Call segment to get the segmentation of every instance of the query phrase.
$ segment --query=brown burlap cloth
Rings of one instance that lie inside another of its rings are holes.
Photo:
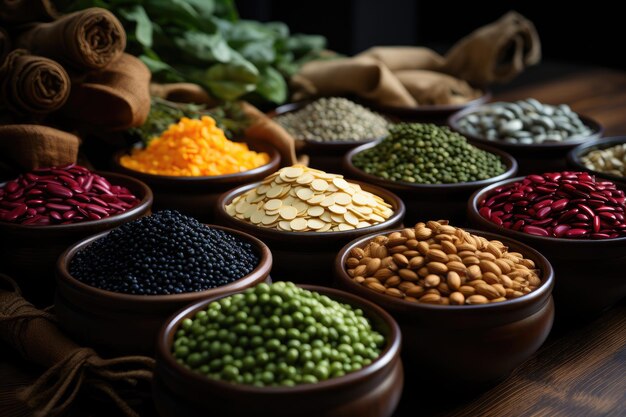
[[[17,393],[17,399],[24,402],[35,411],[34,416],[55,416],[66,412],[82,388],[88,387],[108,396],[119,408],[124,415],[133,417],[137,415],[118,394],[114,388],[119,384],[134,386],[139,380],[151,380],[154,360],[144,356],[129,356],[103,360],[94,350],[79,346],[65,336],[57,327],[54,316],[36,308],[22,297],[14,281],[0,273],[0,339],[16,351],[29,362],[37,364],[47,370],[39,377],[35,383]]]
[[[39,115],[45,115],[62,107],[66,102],[70,94],[70,79],[63,67],[53,60],[39,56],[32,55],[23,49],[16,49],[9,54],[0,68],[0,107],[10,111],[18,115],[33,118]]]
[[[48,57],[56,60],[68,68],[80,72],[103,68],[120,58],[126,46],[126,34],[123,27],[117,18],[110,12],[101,8],[90,8],[63,16],[49,23],[36,23],[18,36],[15,42],[18,47],[27,49],[34,54]]]
[[[413,107],[421,105],[454,104],[466,102],[478,97],[482,93],[471,86],[482,88],[492,83],[509,81],[530,65],[538,63],[541,56],[540,40],[533,24],[517,12],[509,12],[498,20],[478,29],[456,43],[444,57],[425,47],[374,47],[353,57],[311,62],[305,64],[291,80],[294,101],[317,96],[346,95],[352,94],[380,105],[402,107]]]

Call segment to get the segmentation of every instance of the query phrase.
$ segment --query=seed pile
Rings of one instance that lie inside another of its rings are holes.
[[[113,230],[104,237],[95,241],[75,255],[70,262],[69,271],[73,277],[89,285],[114,292],[144,295],[176,294],[206,290],[228,284],[250,273],[259,263],[260,258],[250,244],[229,233],[203,225],[194,219],[174,211],[165,210],[123,225]]]
[[[479,205],[479,212],[481,216],[500,226],[538,236],[565,238],[604,239],[622,237],[626,236],[626,224],[623,219],[626,206],[626,198],[623,191],[617,189],[615,184],[609,181],[599,181],[589,174],[582,172],[558,172],[539,175],[530,175],[520,181],[494,189]]]
[[[412,302],[447,305],[463,305],[493,303],[520,297],[536,289],[542,283],[533,261],[516,252],[511,252],[499,241],[491,241],[449,225],[447,221],[442,220],[418,224],[413,228],[407,228],[401,231],[375,237],[363,247],[354,248],[350,253],[345,265],[347,272],[353,280],[376,292]]]
[[[388,135],[388,122],[380,115],[371,111],[364,107],[344,98],[333,97],[318,99],[298,111],[284,114],[276,117],[275,120],[297,139],[324,142],[349,141],[360,141],[379,138]]]
[[[184,319],[176,334],[172,350],[175,357],[185,366],[210,378],[257,386],[290,386],[315,383],[356,371],[369,364],[378,357],[385,342],[384,337],[374,329],[361,310],[335,301],[324,295],[296,287],[293,283],[278,282],[271,285],[261,284],[242,293],[233,295],[210,303],[206,309],[199,312],[192,318]]]
[[[457,183],[484,180],[504,173],[506,168],[498,156],[474,147],[461,135],[446,128],[431,124],[409,123],[394,125],[390,130],[390,135],[377,145],[353,156],[352,163],[358,168],[370,174],[389,180],[423,184]]]
[[[216,124],[215,120],[208,116],[204,116],[199,119],[191,119],[184,117],[176,124],[172,124],[161,136],[153,139],[145,148],[133,150],[132,154],[121,156],[120,163],[125,167],[133,170],[151,174],[173,176],[213,176],[231,174],[249,170],[266,164],[270,161],[267,153],[251,151],[245,143],[239,143],[228,140],[223,132]]]
[[[530,98],[514,102],[497,102],[481,106],[459,119],[458,124],[463,133],[484,138],[491,141],[502,141],[507,143],[536,144],[547,142],[559,142],[591,135],[593,131],[582,122],[578,115],[565,104],[555,106],[541,103],[535,99]]]
[[[72,164],[63,167],[41,168],[19,176],[17,179],[7,182],[0,190],[0,220],[25,225],[47,225],[76,223],[91,220],[97,220],[125,212],[139,203],[139,199],[125,187],[113,185],[103,177],[96,174],[81,166]]]
[[[625,143],[603,149],[593,150],[581,157],[582,163],[589,169],[600,172],[622,177],[626,177],[626,143]]]
[[[235,198],[225,209],[229,215],[262,227],[301,232],[312,231],[320,232],[333,231],[342,231],[366,227],[383,222],[393,214],[391,206],[378,196],[363,190],[359,185],[345,181],[341,175],[331,174],[299,165],[295,165],[280,170],[266,178],[261,185]]]

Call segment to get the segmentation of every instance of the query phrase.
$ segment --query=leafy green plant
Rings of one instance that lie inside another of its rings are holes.
[[[129,52],[138,56],[150,69],[156,81],[167,82],[185,81],[197,83],[209,90],[213,96],[229,102],[243,97],[255,98],[279,104],[286,100],[288,91],[286,80],[304,63],[317,57],[325,46],[325,38],[314,35],[290,34],[289,28],[284,23],[276,22],[264,23],[240,19],[233,0],[60,0],[57,5],[62,11],[72,11],[92,7],[101,7],[111,10],[120,20],[127,30]]]

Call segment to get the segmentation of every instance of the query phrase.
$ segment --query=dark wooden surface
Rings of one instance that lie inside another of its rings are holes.
[[[626,303],[622,303],[596,317],[558,323],[548,340],[536,354],[505,379],[489,386],[450,387],[453,381],[435,383],[408,381],[401,404],[393,417],[425,416],[448,417],[503,416],[577,417],[626,416]],[[606,129],[605,135],[626,135],[626,73],[602,69],[568,71],[564,76],[558,71],[548,71],[549,75],[539,82],[535,81],[497,94],[495,99],[512,100],[531,97],[550,103],[569,103],[574,110],[597,119]],[[1,417],[22,415],[8,392],[30,379],[36,374],[36,368],[29,367],[0,345],[0,413]],[[80,417],[115,416],[115,411],[89,401],[82,402],[86,407],[75,407],[72,414]],[[155,415],[149,404],[135,404],[145,417]],[[407,375],[420,374],[419,369],[407,369]],[[522,78],[537,74],[539,70],[532,70]],[[589,277],[591,291],[593,291],[593,277]]]

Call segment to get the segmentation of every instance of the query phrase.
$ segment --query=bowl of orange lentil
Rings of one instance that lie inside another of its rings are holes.
[[[153,210],[174,209],[197,218],[201,221],[208,222],[213,220],[214,207],[221,193],[247,183],[258,181],[277,170],[280,164],[280,156],[276,149],[265,143],[250,142],[246,143],[229,140],[211,117],[204,116],[198,119],[183,118],[151,141],[144,147],[119,152],[114,156],[113,163],[114,170],[141,180],[150,186],[154,195]]]

